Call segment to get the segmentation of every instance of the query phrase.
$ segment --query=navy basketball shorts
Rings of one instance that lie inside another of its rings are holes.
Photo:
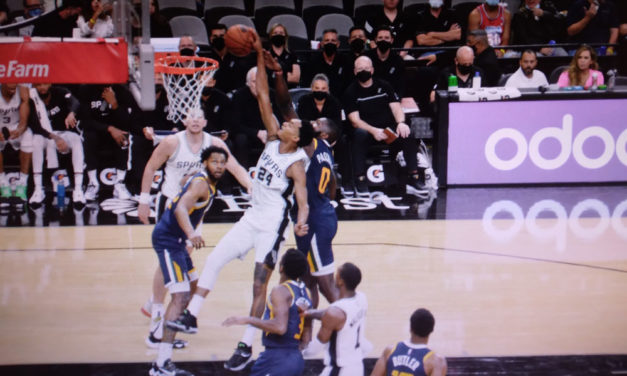
[[[254,364],[251,370],[250,376],[301,376],[304,370],[304,360],[302,354],[298,349],[284,348],[270,348],[262,352]]]
[[[166,288],[172,293],[177,293],[190,291],[189,274],[193,267],[183,241],[179,242],[179,239],[166,239],[153,237],[153,246],[159,260],[161,270],[164,277],[164,283]]]
[[[311,212],[308,220],[309,228],[308,234],[302,237],[296,236],[296,240],[297,248],[306,255],[309,265],[312,276],[321,276],[331,274],[335,271],[334,260],[332,248],[332,241],[336,234],[337,230],[337,218],[333,215],[316,215]]]

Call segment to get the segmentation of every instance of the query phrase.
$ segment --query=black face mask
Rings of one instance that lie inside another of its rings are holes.
[[[222,50],[225,46],[225,42],[224,37],[220,37],[222,36],[218,37],[214,37],[216,38],[212,39],[211,44],[215,50]]]
[[[381,53],[385,53],[389,51],[392,45],[391,43],[387,41],[381,40],[382,41],[377,41],[376,44],[378,49]]]
[[[328,94],[327,92],[323,91],[313,91],[312,93],[314,98],[317,100],[323,100],[327,98]]]
[[[164,86],[161,84],[155,84],[155,92],[158,93],[163,91],[164,90]]]
[[[364,50],[365,46],[365,41],[362,41],[364,40],[358,38],[358,39],[353,40],[350,44],[351,50],[354,52],[352,53],[358,54],[360,53]]]
[[[213,88],[209,87],[208,87],[204,87],[202,91],[202,96],[210,96],[211,92],[212,94]]]
[[[328,43],[324,45],[323,44],[323,49],[324,53],[328,56],[331,56],[335,54],[337,50],[337,46],[333,43]]]
[[[364,71],[359,71],[356,75],[357,79],[361,82],[364,83],[368,81],[368,80],[372,78],[372,74],[368,71],[362,70]]]
[[[473,68],[472,65],[463,65],[457,64],[457,68],[460,74],[465,75],[469,74],[471,73]]]
[[[193,49],[189,48],[184,48],[179,51],[179,52],[181,56],[194,56],[195,52]]]
[[[270,38],[271,43],[276,47],[280,47],[284,45],[285,43],[286,37],[283,35],[275,35]]]

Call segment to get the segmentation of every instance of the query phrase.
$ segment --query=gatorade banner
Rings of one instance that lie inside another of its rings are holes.
[[[127,44],[124,40],[115,38],[101,39],[66,39],[62,42],[60,38],[0,38],[0,83],[51,83],[74,84],[86,83],[97,84],[127,83],[128,79],[128,63]]]
[[[590,99],[582,100],[514,101],[466,103],[449,103],[448,184],[515,184],[538,183],[627,182],[627,126],[623,116],[627,103],[627,99],[609,99],[603,100]]]

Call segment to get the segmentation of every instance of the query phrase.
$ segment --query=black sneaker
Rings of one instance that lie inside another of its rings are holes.
[[[197,324],[197,320],[195,316],[193,316],[187,309],[174,321],[166,321],[166,326],[172,330],[190,334],[194,334],[198,332]]]
[[[149,376],[194,376],[193,374],[187,371],[180,369],[178,369],[172,361],[168,359],[161,368],[153,361],[152,366],[149,372]]]
[[[406,186],[406,193],[414,195],[420,197],[425,197],[425,198],[429,196],[429,190],[421,180],[419,174],[415,174],[410,176]]]
[[[366,176],[361,176],[357,177],[355,182],[356,192],[357,196],[360,197],[369,196],[370,194],[366,180]]]
[[[149,348],[154,349],[158,349],[161,342],[161,339],[155,338],[152,332],[151,332],[147,338],[146,337],[145,343]],[[173,348],[176,349],[182,349],[187,347],[188,343],[187,341],[179,339],[175,339],[173,342]]]
[[[247,345],[243,342],[239,342],[237,347],[234,353],[228,361],[224,364],[224,368],[228,370],[235,371],[239,371],[244,369],[248,363],[252,362],[252,347]]]

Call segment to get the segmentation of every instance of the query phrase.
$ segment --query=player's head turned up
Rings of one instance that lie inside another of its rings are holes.
[[[315,137],[316,133],[311,122],[309,121],[303,120],[299,132],[299,139],[296,146],[302,147],[308,145],[312,142],[314,137]]]
[[[197,107],[194,107],[189,110],[186,117],[183,121],[183,123],[188,130],[194,133],[198,133],[202,131],[205,126],[207,121],[205,117],[204,113],[202,109]]]
[[[338,277],[336,280],[336,283],[340,289],[343,287],[349,291],[354,291],[361,281],[362,275],[360,270],[354,263],[347,262],[340,266],[337,271]]]
[[[296,280],[303,276],[308,269],[307,262],[303,253],[293,248],[289,248],[286,252],[282,258],[281,263],[281,272],[286,275],[288,279]]]
[[[201,153],[201,161],[205,167],[210,178],[213,182],[217,182],[224,174],[228,157],[227,151],[220,147],[214,146],[210,146],[210,147],[203,149]]]
[[[318,137],[325,139],[329,144],[333,145],[337,140],[339,136],[339,127],[333,120],[323,117],[311,122]]]
[[[428,337],[433,330],[434,329],[435,321],[434,317],[430,311],[424,308],[415,310],[410,319],[410,326],[412,334],[416,335],[416,336],[425,338]]]

